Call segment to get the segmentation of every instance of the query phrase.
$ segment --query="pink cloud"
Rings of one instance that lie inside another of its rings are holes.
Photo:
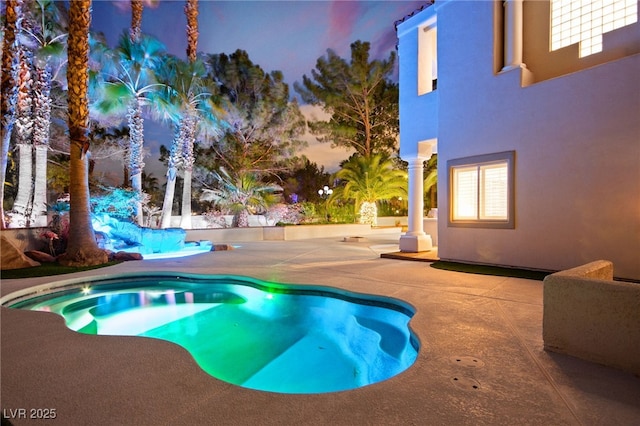
[[[377,59],[387,59],[390,51],[394,50],[397,43],[397,36],[395,31],[393,27],[391,27],[380,33],[376,40],[372,40],[371,53],[372,58]]]
[[[353,32],[358,20],[361,16],[363,12],[362,6],[360,2],[350,1],[332,1],[329,7],[329,25],[327,30],[328,40],[328,48],[337,49],[346,45],[347,46],[355,40],[351,40]]]

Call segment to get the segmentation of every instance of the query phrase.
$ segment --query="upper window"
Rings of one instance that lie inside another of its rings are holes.
[[[436,90],[437,86],[437,27],[434,25],[419,28],[418,35],[418,95],[422,95]]]
[[[551,52],[579,42],[579,57],[584,57],[602,51],[602,34],[637,22],[638,11],[637,6],[637,0],[551,0]]]
[[[505,152],[452,160],[448,161],[450,197],[450,212],[449,225],[454,226],[508,228],[514,228],[514,159],[515,155],[514,151]]]

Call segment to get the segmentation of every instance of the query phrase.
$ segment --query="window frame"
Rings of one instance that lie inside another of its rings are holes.
[[[486,228],[515,229],[515,151],[505,151],[496,153],[467,157],[447,161],[449,197],[449,204],[448,226],[453,227]],[[483,167],[494,166],[498,164],[506,164],[507,168],[507,215],[506,219],[481,219],[482,215],[481,209],[483,204],[481,171]],[[476,213],[474,219],[454,219],[455,199],[455,179],[454,172],[457,170],[475,168],[476,170]]]

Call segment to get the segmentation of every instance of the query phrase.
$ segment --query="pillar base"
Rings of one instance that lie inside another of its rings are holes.
[[[431,236],[427,234],[423,234],[421,235],[403,235],[400,237],[399,246],[401,252],[411,252],[415,253],[420,252],[429,251],[433,249],[433,245]]]

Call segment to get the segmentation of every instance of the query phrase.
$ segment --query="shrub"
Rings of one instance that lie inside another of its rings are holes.
[[[132,189],[124,188],[102,187],[103,195],[91,197],[91,204],[93,213],[97,215],[106,214],[111,217],[131,221],[137,208],[137,203],[143,201],[138,193]]]
[[[224,216],[223,212],[219,210],[208,210],[203,214],[203,218],[207,224],[207,228],[227,228],[228,226]]]

